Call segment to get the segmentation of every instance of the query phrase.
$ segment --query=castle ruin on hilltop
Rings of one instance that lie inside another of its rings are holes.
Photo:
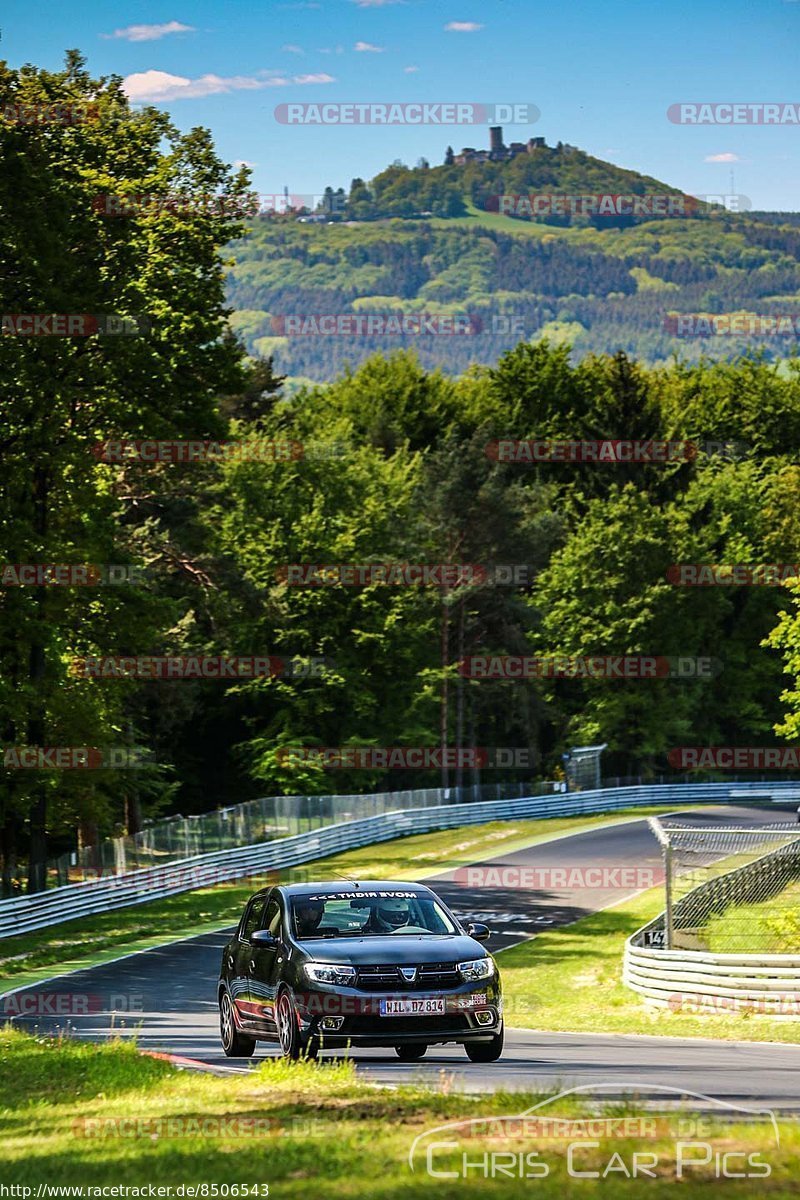
[[[457,165],[461,166],[474,162],[478,163],[510,160],[520,154],[531,154],[542,148],[546,148],[546,142],[544,137],[529,138],[527,142],[512,142],[508,147],[503,143],[502,126],[492,126],[490,130],[490,148],[486,150],[479,150],[469,147],[462,148],[460,153],[452,156],[452,163],[448,162],[450,155],[445,160],[447,165]]]

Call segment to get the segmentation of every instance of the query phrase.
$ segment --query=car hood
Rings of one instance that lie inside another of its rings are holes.
[[[305,939],[298,944],[315,961],[350,965],[367,964],[414,964],[463,961],[487,956],[487,950],[470,936],[454,935],[394,935],[336,939]]]

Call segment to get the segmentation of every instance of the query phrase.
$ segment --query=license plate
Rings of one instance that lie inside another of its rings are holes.
[[[381,999],[380,1004],[380,1015],[384,1017],[416,1015],[422,1016],[431,1015],[445,1015],[445,998],[404,998],[402,999]]]

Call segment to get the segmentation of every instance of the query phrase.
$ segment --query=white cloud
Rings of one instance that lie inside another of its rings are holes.
[[[704,161],[710,163],[733,163],[741,161],[738,155],[730,152],[726,152],[713,155],[709,155],[705,157]]]
[[[407,66],[403,68],[405,73],[416,73],[421,69],[417,66],[411,66]]]
[[[445,31],[460,32],[475,32],[485,27],[481,24],[473,22],[463,22],[453,21],[444,26]]]
[[[286,44],[281,47],[282,52],[297,54],[300,55],[304,55],[304,50],[300,46],[293,44]]]
[[[357,41],[354,46],[354,50],[357,52],[361,52],[382,53],[385,48],[368,43],[369,42]]]
[[[404,3],[406,0],[351,0],[361,8],[380,7],[391,5],[391,4]]]
[[[333,77],[323,74],[285,77],[274,73],[262,73],[258,76],[243,76],[223,77],[209,73],[195,79],[179,76],[156,70],[128,75],[123,82],[123,87],[130,100],[142,102],[162,102],[175,99],[194,98],[242,90],[256,90],[264,88],[334,82]]]
[[[124,39],[132,42],[153,41],[171,34],[195,31],[194,27],[175,21],[162,24],[146,24],[132,25],[101,36],[107,39]]]

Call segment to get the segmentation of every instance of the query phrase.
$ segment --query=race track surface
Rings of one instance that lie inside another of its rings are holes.
[[[421,1080],[440,1087],[444,1071],[449,1086],[476,1093],[501,1087],[519,1089],[619,1082],[621,1093],[632,1080],[684,1089],[729,1100],[800,1108],[800,1045],[739,1043],[603,1034],[558,1034],[507,1028],[504,1055],[497,1064],[471,1064],[460,1047],[432,1047],[419,1063],[405,1064],[383,1049],[353,1051],[358,1070],[373,1082],[392,1084]],[[216,993],[221,950],[231,931],[221,931],[169,945],[38,984],[4,1000],[5,1011],[22,1028],[47,1032],[69,1029],[74,1035],[95,1040],[135,1033],[141,1047],[196,1059],[218,1071],[248,1071],[252,1062],[225,1059],[219,1044]],[[480,865],[492,872],[478,882],[463,869],[425,880],[462,918],[485,921],[494,932],[488,948],[494,952],[620,901],[641,887],[623,888],[621,881],[647,882],[648,872],[661,870],[660,850],[645,820],[568,836],[502,856]],[[770,804],[767,808],[717,806],[691,812],[691,823],[743,825],[794,821],[795,809]],[[45,997],[40,1006],[51,1010],[63,996],[63,1015],[13,1015],[38,995]],[[277,1050],[260,1042],[253,1063]],[[518,886],[518,879],[529,884],[533,867],[543,887]],[[573,886],[559,886],[565,872]],[[672,819],[679,822],[689,814],[682,812]]]

